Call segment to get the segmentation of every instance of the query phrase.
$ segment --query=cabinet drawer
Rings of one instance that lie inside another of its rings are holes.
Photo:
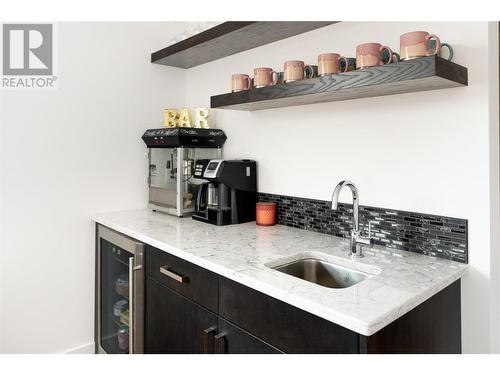
[[[218,276],[207,270],[163,251],[147,245],[146,252],[146,274],[163,285],[194,301],[212,311],[217,312],[218,288]]]
[[[219,315],[280,350],[286,353],[359,353],[359,339],[358,334],[321,318],[228,279],[219,277]]]

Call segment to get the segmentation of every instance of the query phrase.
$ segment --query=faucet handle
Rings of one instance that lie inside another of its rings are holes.
[[[369,244],[369,245],[371,248],[374,244],[374,238],[372,238],[371,227],[371,221],[369,221],[368,224],[368,239],[367,237]]]

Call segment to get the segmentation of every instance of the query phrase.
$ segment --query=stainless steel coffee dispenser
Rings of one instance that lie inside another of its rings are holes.
[[[154,210],[171,214],[181,217],[194,211],[194,203],[201,185],[206,182],[197,169],[201,168],[212,159],[220,159],[222,155],[222,146],[227,138],[221,129],[175,128],[161,128],[159,129],[150,129],[145,132],[142,138],[148,148],[149,160],[149,174],[148,178],[149,192],[149,207]]]

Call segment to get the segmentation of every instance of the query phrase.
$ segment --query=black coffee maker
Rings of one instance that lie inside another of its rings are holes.
[[[194,167],[202,170],[202,178],[209,181],[200,186],[196,200],[193,219],[221,226],[222,225],[234,224],[255,221],[257,195],[256,162],[252,160],[212,160],[204,165]]]

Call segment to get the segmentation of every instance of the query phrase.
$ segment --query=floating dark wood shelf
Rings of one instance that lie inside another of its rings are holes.
[[[457,87],[468,85],[468,73],[467,68],[437,56],[430,56],[402,62],[327,76],[298,81],[245,91],[224,94],[211,97],[211,108],[229,109],[250,111],[309,104],[397,94]]]
[[[183,68],[189,68],[276,41],[332,24],[337,21],[277,22],[253,21],[249,22],[226,22],[209,29],[151,54],[151,62],[171,66]]]

